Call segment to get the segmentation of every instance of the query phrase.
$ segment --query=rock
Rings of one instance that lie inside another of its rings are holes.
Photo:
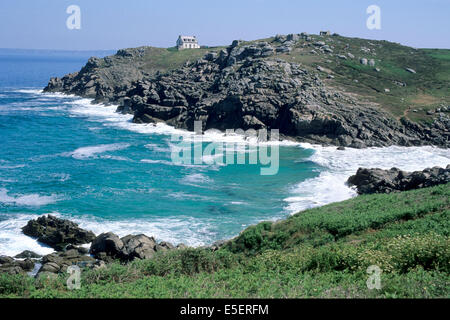
[[[148,237],[142,234],[138,235],[129,235],[121,239],[124,245],[122,252],[122,259],[132,260],[137,258],[138,259],[148,259],[153,257],[156,251],[155,248],[157,244],[153,237]]]
[[[385,93],[389,93],[390,91],[390,89],[389,88],[385,88],[384,91]]]
[[[439,167],[427,168],[422,171],[408,172],[402,171],[396,168],[393,168],[389,170],[378,169],[378,168],[373,169],[359,168],[356,174],[350,177],[347,182],[351,186],[356,186],[357,190],[359,194],[384,193],[403,191],[427,187],[448,183],[450,180],[450,164],[445,169]]]
[[[349,58],[354,59],[355,57],[352,53],[348,52],[347,55]]]
[[[70,247],[64,251],[56,252],[52,253],[44,256],[41,261],[42,265],[38,272],[38,276],[41,273],[62,273],[66,272],[68,267],[72,265],[76,265],[82,268],[92,268],[97,260],[86,254],[85,248]]]
[[[373,69],[377,72],[380,72],[381,70],[381,69],[377,67],[378,68]]]
[[[217,58],[218,54],[215,52],[209,52],[205,55],[204,59],[208,61],[213,61]]]
[[[375,60],[373,59],[371,59],[368,61],[368,65],[374,67],[375,65]]]
[[[409,68],[405,68],[405,70],[411,73],[416,74],[416,71],[413,69]]]
[[[277,47],[276,50],[277,53],[289,53],[292,49],[291,47],[285,46],[279,46],[281,47]]]
[[[362,65],[367,65],[368,64],[368,60],[366,58],[362,58],[361,57],[360,62]]]
[[[58,273],[61,268],[61,266],[53,262],[49,262],[44,264],[43,264],[39,271],[40,272]]]
[[[341,146],[336,149],[342,151],[346,150],[346,148],[342,146]]]
[[[23,233],[34,238],[41,242],[49,245],[56,250],[61,250],[68,244],[82,244],[91,242],[96,236],[90,231],[79,228],[77,224],[68,220],[60,219],[50,215],[46,216],[42,216],[34,220],[30,220],[22,229]]]
[[[329,86],[330,81],[322,81],[321,76],[297,63],[285,61],[281,55],[289,53],[296,44],[294,37],[277,36],[274,42],[259,41],[246,43],[236,42],[224,49],[210,50],[218,55],[208,55],[194,62],[187,62],[181,66],[163,73],[140,74],[137,70],[144,59],[137,58],[141,53],[133,51],[88,63],[80,72],[68,75],[60,79],[51,80],[46,91],[60,91],[88,97],[92,89],[96,99],[113,103],[120,101],[118,111],[133,114],[134,123],[157,123],[162,122],[180,129],[193,130],[195,121],[202,121],[203,129],[278,128],[281,135],[300,141],[314,144],[352,146],[380,147],[392,145],[415,146],[427,144],[443,147],[450,147],[447,130],[447,120],[441,116],[433,119],[436,123],[414,123],[395,118],[381,108],[375,108],[369,103],[343,91],[337,86]],[[315,47],[314,53],[325,52],[323,48],[333,49],[327,43],[342,41],[337,38],[327,38],[327,42],[323,41],[302,44],[306,53]],[[367,49],[368,54],[374,56],[374,50]],[[345,53],[350,59],[354,55]]]
[[[295,41],[295,42],[299,40],[299,35],[297,34],[291,34],[287,35],[287,41]]]
[[[316,41],[318,42],[314,42],[313,45],[319,47],[325,46],[327,44],[323,41]]]
[[[171,250],[176,249],[174,245],[168,242],[161,242],[159,243],[160,247],[165,248],[168,250]]]
[[[92,242],[89,252],[97,258],[102,260],[108,257],[115,259],[116,258],[122,258],[123,254],[124,243],[122,241],[117,235],[111,232],[103,233],[96,237]]]
[[[34,262],[30,259],[28,258],[24,260],[16,260],[10,257],[6,256],[0,256],[0,274],[3,273],[12,274],[10,275],[25,273],[30,271],[33,270],[34,266]]]
[[[16,255],[15,258],[23,259],[27,258],[32,259],[37,259],[42,257],[42,256],[32,251],[26,250]]]

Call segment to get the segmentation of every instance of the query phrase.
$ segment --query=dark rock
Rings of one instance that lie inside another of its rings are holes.
[[[68,244],[82,244],[91,242],[95,237],[93,232],[79,228],[77,224],[71,221],[57,218],[51,215],[47,216],[42,216],[35,220],[30,220],[22,229],[23,233],[29,236],[37,238],[41,242],[49,245],[56,250],[61,250]]]
[[[25,273],[34,269],[34,262],[30,259],[28,258],[24,260],[16,260],[10,257],[6,256],[0,256],[0,274],[2,273],[6,273],[14,275],[14,274],[18,274]]]
[[[138,235],[129,235],[121,239],[124,245],[122,252],[122,257],[128,260],[139,259],[148,259],[153,257],[156,251],[157,243],[153,237],[148,237],[142,234]]]
[[[86,254],[84,248],[70,247],[69,248],[61,252],[52,253],[43,257],[41,261],[42,265],[38,272],[37,277],[41,273],[57,273],[66,272],[68,267],[72,265],[76,265],[82,268],[88,267],[93,268],[97,260]]]
[[[16,255],[15,258],[26,259],[24,258],[36,259],[40,258],[43,256],[28,250],[26,250]]]
[[[124,246],[123,242],[118,236],[111,232],[103,233],[96,237],[92,242],[89,252],[97,258],[103,260],[107,257],[117,258],[121,258],[123,254],[122,250],[123,250]]]
[[[162,73],[145,74],[141,71],[147,54],[151,54],[148,48],[120,50],[115,56],[91,60],[77,73],[67,75],[60,79],[51,79],[45,91],[70,93],[93,98],[97,101],[119,103],[118,112],[132,113],[134,123],[154,123],[163,122],[181,129],[193,130],[195,121],[203,121],[203,129],[220,129],[255,128],[279,129],[281,135],[305,142],[358,148],[397,145],[407,146],[430,145],[450,147],[449,131],[450,120],[442,117],[435,119],[433,124],[418,124],[403,118],[398,120],[379,108],[335,88],[327,86],[317,75],[298,64],[277,59],[275,53],[288,54],[295,45],[296,35],[278,36],[271,42],[258,41],[250,43],[235,42],[227,48],[212,52],[195,62],[188,62],[176,69]],[[313,43],[317,51],[331,52],[332,48],[323,41],[318,41]],[[369,64],[368,58],[361,58],[362,64]],[[347,51],[347,56],[353,59],[354,55]]]
[[[356,186],[357,190],[359,194],[384,193],[403,191],[427,187],[448,183],[450,180],[450,164],[445,169],[439,167],[427,168],[422,171],[408,172],[402,171],[396,168],[393,168],[389,170],[377,169],[370,169],[362,168],[358,169],[357,173],[348,179],[347,183],[352,186]]]

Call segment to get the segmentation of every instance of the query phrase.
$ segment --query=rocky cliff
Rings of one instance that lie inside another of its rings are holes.
[[[430,145],[449,147],[450,118],[444,113],[430,123],[413,122],[405,117],[396,117],[374,104],[328,83],[334,77],[319,66],[315,70],[285,58],[302,43],[315,48],[324,54],[333,55],[333,51],[324,43],[311,43],[311,37],[304,35],[291,35],[287,37],[280,36],[269,40],[246,43],[235,41],[229,47],[214,49],[192,62],[187,61],[182,65],[166,70],[148,70],[144,57],[148,54],[145,48],[121,50],[114,56],[101,59],[91,58],[81,71],[61,78],[52,78],[44,90],[48,92],[67,92],[94,99],[98,102],[119,104],[118,112],[134,114],[133,122],[142,123],[165,122],[176,127],[193,130],[194,121],[201,120],[205,129],[279,129],[282,136],[300,141],[357,148],[396,145],[407,146]]]

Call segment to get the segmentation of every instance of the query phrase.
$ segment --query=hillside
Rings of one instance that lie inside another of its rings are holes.
[[[183,50],[143,47],[118,51],[116,55],[101,59],[91,58],[81,71],[61,78],[52,78],[44,91],[70,93],[94,99],[98,102],[118,104],[120,112],[135,114],[134,121],[138,123],[165,122],[176,127],[192,130],[194,121],[202,121],[204,128],[280,129],[280,133],[286,138],[307,142],[359,148],[374,146],[401,145],[405,146],[428,145],[449,147],[450,109],[449,50],[419,50],[387,42],[342,37],[337,35],[327,36],[292,34],[254,41],[234,41],[231,46],[203,49]]]
[[[277,222],[264,222],[246,229],[237,237],[218,248],[181,249],[159,253],[151,259],[135,261],[125,265],[114,263],[97,270],[83,270],[81,290],[67,290],[65,283],[68,274],[60,274],[57,278],[36,280],[25,275],[0,275],[0,297],[23,297],[124,298],[135,297],[158,298],[196,298],[245,297],[291,298],[295,297],[384,298],[412,298],[449,297],[450,247],[450,184],[435,187],[390,194],[363,195],[346,201],[300,212],[288,219]],[[367,267],[377,265],[381,270],[381,289],[368,290],[366,283],[368,279]]]

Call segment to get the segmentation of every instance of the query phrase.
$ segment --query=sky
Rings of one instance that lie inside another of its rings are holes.
[[[173,47],[179,34],[196,35],[201,45],[228,45],[235,39],[251,40],[269,37],[274,35],[305,32],[316,34],[323,29],[346,36],[392,41],[418,48],[450,48],[450,0],[299,0],[119,0],[0,0],[0,48],[80,50],[98,50],[115,49],[148,45],[160,47]],[[368,30],[366,23],[369,16],[365,10],[371,5],[377,5],[381,11],[381,29]],[[80,29],[69,29],[65,24],[70,15],[66,11],[70,5],[77,5],[80,9]]]

